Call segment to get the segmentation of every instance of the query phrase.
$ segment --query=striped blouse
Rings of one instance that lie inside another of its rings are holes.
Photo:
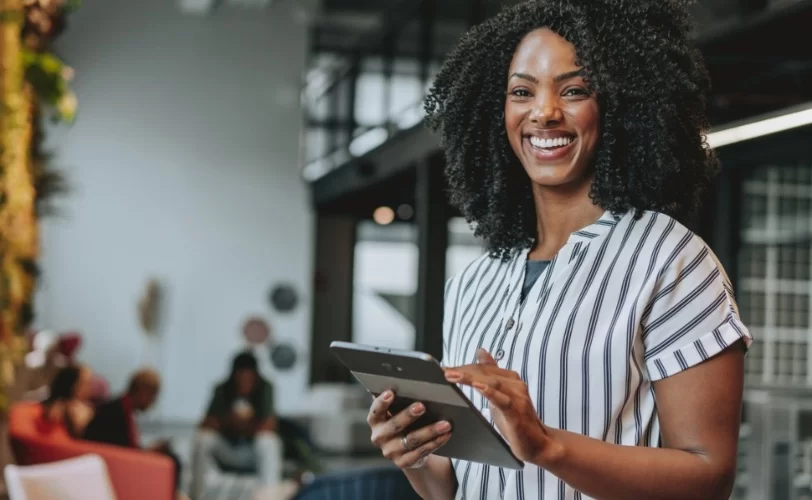
[[[748,346],[752,337],[740,319],[730,283],[715,255],[700,238],[668,216],[648,211],[636,220],[632,212],[618,217],[607,212],[595,223],[572,234],[522,302],[520,298],[528,251],[520,251],[507,262],[484,255],[446,283],[443,365],[452,366],[474,363],[477,348],[489,350],[500,367],[518,372],[527,384],[539,417],[546,425],[622,445],[659,446],[660,429],[652,383],[703,362],[742,338]],[[521,472],[452,459],[459,486],[457,499],[574,499],[586,498],[550,473],[528,464]],[[492,423],[485,399],[468,386],[464,391]]]

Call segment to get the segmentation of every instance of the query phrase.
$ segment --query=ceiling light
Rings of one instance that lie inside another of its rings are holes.
[[[426,116],[421,102],[417,105],[411,107],[399,114],[396,120],[397,125],[399,129],[403,130],[411,128],[421,123]]]
[[[382,225],[386,225],[390,224],[394,221],[395,217],[395,213],[393,209],[389,207],[383,206],[376,209],[373,214],[373,219],[377,224]]]
[[[348,147],[350,153],[355,157],[359,157],[376,148],[385,142],[388,138],[388,133],[386,129],[382,127],[375,127],[361,134],[352,141]]]
[[[302,170],[302,175],[305,180],[309,182],[314,182],[322,177],[332,170],[332,166],[328,159],[322,158],[313,161],[305,165]]]
[[[801,106],[785,109],[773,114],[726,126],[721,129],[710,132],[707,136],[707,141],[711,148],[717,148],[788,130],[812,124],[812,103],[807,103]]]

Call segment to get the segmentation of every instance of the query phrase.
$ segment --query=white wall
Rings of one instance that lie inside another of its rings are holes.
[[[64,214],[43,224],[43,276],[38,304],[39,327],[81,330],[86,336],[81,358],[110,380],[114,390],[122,389],[130,373],[146,361],[160,365],[165,386],[156,413],[167,420],[196,420],[202,412],[212,384],[226,373],[230,358],[242,345],[238,327],[248,314],[262,314],[270,319],[277,335],[306,350],[309,342],[312,227],[307,194],[298,171],[299,108],[298,89],[306,52],[306,27],[289,11],[296,2],[285,2],[267,11],[222,9],[209,17],[183,16],[171,0],[85,0],[57,45],[59,53],[76,71],[74,86],[81,106],[74,127],[51,132],[51,143],[75,190],[60,203]],[[136,304],[148,277],[157,276],[168,289],[162,337],[151,351],[137,323]],[[294,411],[306,386],[308,360],[304,356],[292,373],[275,375],[279,411]],[[303,303],[293,314],[282,316],[272,311],[265,298],[271,285],[282,280],[300,289]]]

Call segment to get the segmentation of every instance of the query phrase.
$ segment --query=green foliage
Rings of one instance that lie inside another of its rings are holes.
[[[31,84],[41,102],[51,108],[55,119],[72,123],[75,117],[75,96],[69,91],[68,80],[65,76],[71,70],[57,57],[51,53],[41,53],[28,50],[24,50],[22,54],[26,78]]]

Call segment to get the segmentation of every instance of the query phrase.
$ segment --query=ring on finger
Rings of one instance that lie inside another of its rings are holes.
[[[403,435],[401,439],[401,442],[405,451],[412,451],[412,447],[409,443],[407,437],[407,435]]]

